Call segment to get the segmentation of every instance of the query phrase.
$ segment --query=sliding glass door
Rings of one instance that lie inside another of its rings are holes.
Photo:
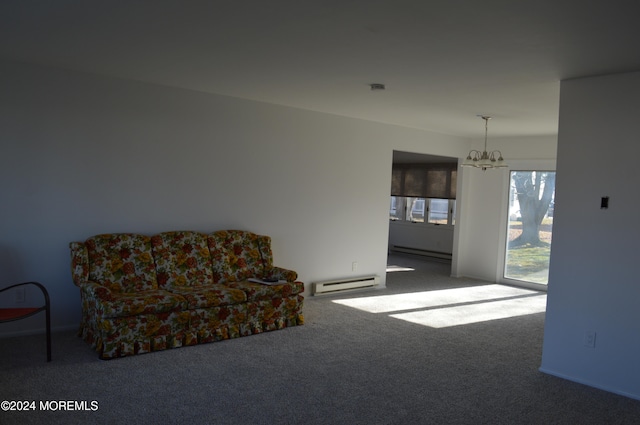
[[[555,184],[555,172],[545,171],[511,171],[510,186],[508,232],[504,274],[505,278],[541,284],[548,284],[549,260],[552,237]]]

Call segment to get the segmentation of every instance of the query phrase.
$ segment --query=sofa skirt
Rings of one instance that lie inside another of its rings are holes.
[[[84,315],[79,333],[81,337],[97,351],[101,359],[109,359],[198,344],[220,341],[304,324],[302,295],[294,295],[287,298],[280,298],[219,307],[153,314],[147,314],[125,317],[92,320],[90,315]]]

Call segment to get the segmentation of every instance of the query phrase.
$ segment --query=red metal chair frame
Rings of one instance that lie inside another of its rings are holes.
[[[51,337],[50,314],[50,302],[49,295],[45,287],[41,284],[37,282],[24,282],[0,289],[0,293],[24,285],[35,285],[41,290],[44,296],[45,304],[39,307],[13,308],[0,308],[0,323],[5,323],[23,319],[34,315],[44,310],[46,314],[46,329],[47,351],[47,361],[51,362]]]

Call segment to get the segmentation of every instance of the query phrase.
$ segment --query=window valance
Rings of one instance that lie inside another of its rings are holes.
[[[457,169],[457,164],[440,164],[426,163],[424,164],[393,164],[391,188],[391,196],[450,199],[456,199]]]

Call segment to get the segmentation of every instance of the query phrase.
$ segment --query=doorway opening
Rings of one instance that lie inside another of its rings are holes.
[[[457,158],[398,151],[393,151],[393,167],[389,208],[389,227],[388,254],[416,256],[422,259],[448,263],[450,268],[453,252],[453,246],[456,212]]]

